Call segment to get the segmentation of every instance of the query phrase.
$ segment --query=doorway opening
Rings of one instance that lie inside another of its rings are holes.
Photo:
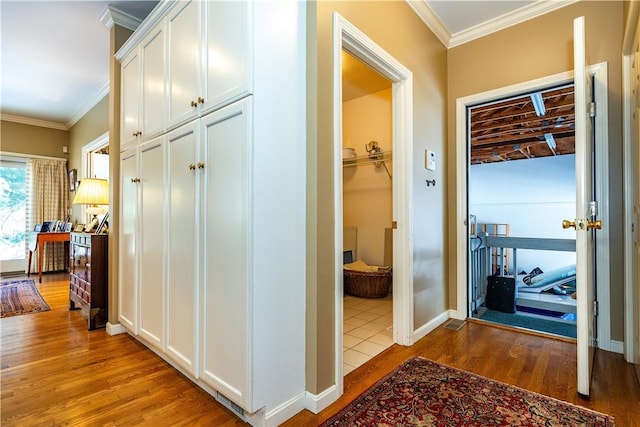
[[[472,305],[473,294],[469,291],[470,260],[469,255],[470,244],[469,240],[471,220],[468,207],[468,168],[469,160],[468,139],[469,123],[467,113],[469,107],[537,91],[541,91],[571,83],[574,77],[574,72],[566,72],[542,78],[460,98],[456,100],[456,184],[457,206],[456,251],[457,265],[456,269],[457,311],[451,316],[460,319],[465,319],[471,315],[473,310]],[[593,76],[595,107],[595,168],[599,177],[595,183],[596,199],[605,202],[598,204],[599,216],[605,225],[609,220],[609,208],[606,202],[609,198],[608,121],[608,110],[607,63],[600,63],[587,67],[588,75]],[[622,343],[612,340],[610,328],[611,319],[610,312],[610,255],[609,230],[604,226],[596,235],[596,255],[598,268],[596,274],[598,305],[597,327],[598,335],[598,348],[609,351],[622,352]]]
[[[392,85],[390,81],[344,50],[342,56],[342,132],[343,180],[342,184],[344,281],[343,324],[343,376],[347,374],[393,344],[393,294],[391,289],[393,272],[392,195],[392,154],[393,150],[392,113]]]
[[[468,209],[470,221],[469,232],[469,316],[486,321],[576,339],[576,275],[575,232],[562,229],[562,219],[574,217],[576,198],[575,163],[575,115],[573,82],[467,107],[467,114],[469,122]]]
[[[344,291],[343,204],[343,124],[342,110],[343,50],[391,82],[391,110],[393,153],[391,159],[375,158],[381,166],[380,171],[391,183],[392,191],[391,214],[393,222],[386,226],[391,228],[392,254],[392,291],[393,343],[410,346],[413,342],[413,254],[411,234],[412,222],[412,207],[411,196],[413,169],[412,165],[413,127],[412,118],[413,114],[412,73],[404,66],[339,14],[334,12],[333,19],[333,154],[334,188],[333,186],[335,256],[334,261],[335,329],[335,398],[343,393],[343,319]],[[378,140],[365,141],[367,156],[384,156]]]

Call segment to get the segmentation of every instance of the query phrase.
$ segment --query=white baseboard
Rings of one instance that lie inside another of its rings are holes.
[[[412,343],[416,342],[431,332],[451,317],[450,310],[449,310],[442,313],[421,327],[414,331],[412,339]]]
[[[111,335],[112,336],[124,333],[128,332],[127,331],[122,324],[113,324],[109,322],[107,322],[106,329],[107,334]]]
[[[451,309],[450,311],[449,309],[449,317],[454,319],[461,320],[465,320],[467,319],[467,315],[463,312],[456,310]]]
[[[306,392],[305,399],[305,408],[312,412],[316,414],[320,412],[338,399],[337,387],[334,385],[317,395],[311,394],[310,392]]]
[[[620,354],[624,354],[624,342],[612,340],[610,342],[609,351],[614,352]]]
[[[306,392],[302,392],[288,401],[267,412],[264,418],[264,423],[265,427],[276,427],[295,415],[305,409]]]

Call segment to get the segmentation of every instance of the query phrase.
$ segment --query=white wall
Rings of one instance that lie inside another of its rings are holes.
[[[383,166],[378,167],[374,164],[360,164],[355,167],[343,167],[343,222],[345,227],[357,227],[357,251],[355,257],[373,265],[384,265],[384,229],[391,226],[392,216],[392,181]],[[390,88],[376,93],[351,100],[343,103],[343,146],[355,149],[358,156],[366,155],[365,145],[373,140],[377,141],[383,151],[392,151],[392,93]],[[385,162],[389,171],[393,174],[391,161]]]
[[[469,176],[469,214],[476,215],[478,223],[509,223],[511,236],[524,237],[575,239],[575,231],[562,229],[562,219],[575,219],[575,155],[570,155],[476,165],[471,166]],[[535,267],[540,267],[544,272],[570,264],[575,263],[575,253],[570,253],[551,251],[539,251],[519,250],[517,254],[518,270],[530,271]]]

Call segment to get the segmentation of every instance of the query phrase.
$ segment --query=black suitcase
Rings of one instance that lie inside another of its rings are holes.
[[[495,310],[507,313],[516,313],[516,305],[515,278],[511,277],[494,276],[490,276],[486,279],[488,280],[486,300],[486,306],[488,309]]]

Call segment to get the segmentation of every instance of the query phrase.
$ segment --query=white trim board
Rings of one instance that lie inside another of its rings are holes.
[[[343,49],[359,59],[392,82],[393,150],[393,171],[403,171],[395,174],[392,184],[393,188],[393,218],[397,223],[397,228],[393,234],[394,260],[393,291],[393,339],[397,344],[408,345],[413,344],[413,260],[412,237],[412,199],[413,105],[413,75],[409,70],[339,14],[334,11],[333,20],[333,117],[334,219],[334,227],[335,251],[334,255],[335,313],[334,325],[335,335],[335,376],[336,396],[343,394],[343,278],[342,269],[343,255],[342,152],[342,55]]]
[[[467,148],[467,130],[468,126],[466,114],[467,107],[474,105],[533,91],[540,90],[573,81],[573,72],[571,71],[480,93],[457,99],[456,104],[456,227],[457,261],[456,265],[457,281],[457,309],[452,311],[451,317],[462,320],[468,317],[468,278],[467,265],[468,259],[467,202],[467,171],[468,167]],[[598,105],[596,119],[596,146],[597,170],[602,171],[602,179],[597,183],[596,194],[600,204],[600,217],[605,225],[609,223],[608,196],[609,198],[608,141],[607,74],[607,63],[601,63],[588,67],[588,72],[596,77],[595,100]],[[596,234],[597,240],[598,274],[597,278],[600,315],[598,319],[598,348],[612,350],[610,323],[610,307],[609,232],[606,226]]]
[[[417,1],[415,0],[405,0],[411,8],[444,45],[449,49],[472,41],[501,30],[521,23],[572,4],[579,0],[547,1],[537,1],[497,17],[464,30],[451,34],[437,15],[431,8],[426,0]]]

